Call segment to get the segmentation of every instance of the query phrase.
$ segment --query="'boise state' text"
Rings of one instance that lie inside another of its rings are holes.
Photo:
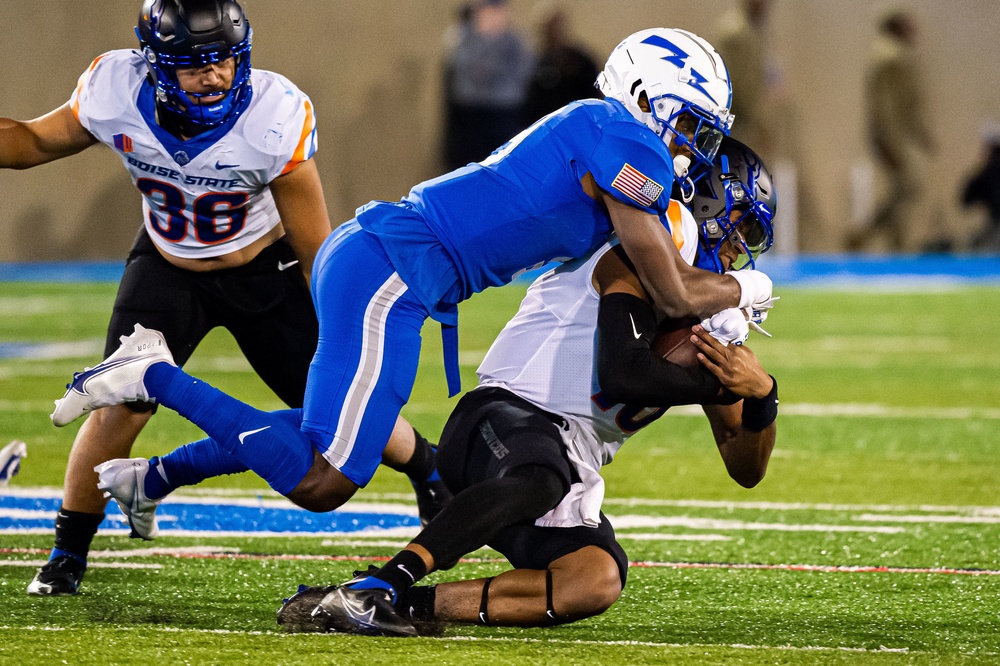
[[[222,179],[191,175],[185,175],[173,169],[167,167],[148,164],[127,155],[128,163],[142,171],[150,174],[183,182],[184,184],[226,189],[238,187],[242,182],[237,179]]]

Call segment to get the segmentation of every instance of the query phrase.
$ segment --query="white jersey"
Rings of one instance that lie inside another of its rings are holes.
[[[245,247],[272,230],[280,221],[268,183],[312,157],[316,149],[315,117],[310,99],[285,77],[272,72],[254,69],[251,73],[252,98],[239,118],[185,141],[166,132],[155,122],[155,90],[147,80],[147,66],[138,51],[114,50],[97,57],[81,77],[69,103],[78,121],[97,139],[117,152],[143,196],[143,220],[151,238],[162,251],[181,258],[207,258],[223,255]]]
[[[530,287],[517,313],[497,337],[477,371],[480,385],[503,387],[545,411],[564,417],[569,425],[564,433],[569,455],[584,482],[582,492],[600,482],[600,492],[589,497],[591,505],[584,513],[598,514],[604,487],[596,471],[609,462],[629,436],[662,414],[664,410],[608,403],[602,400],[596,366],[598,313],[600,297],[593,283],[593,273],[601,257],[614,246],[608,242],[589,255],[567,263],[540,276]],[[674,242],[686,263],[693,264],[697,250],[697,225],[691,213],[677,201],[671,201],[668,212]],[[544,526],[564,526],[589,523],[583,520],[561,521],[548,517],[537,522]],[[572,494],[557,509],[573,501]],[[580,513],[577,506],[571,513]]]

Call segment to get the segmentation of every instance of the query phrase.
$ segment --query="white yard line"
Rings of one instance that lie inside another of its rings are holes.
[[[730,541],[732,537],[716,534],[672,534],[650,533],[617,533],[616,538],[620,541],[682,541],[707,542]]]
[[[613,516],[609,514],[608,519],[616,530],[635,528],[681,527],[691,529],[799,532],[855,532],[889,534],[903,533],[906,528],[893,526],[872,526],[868,527],[830,524],[797,524],[750,522],[726,519],[698,518],[683,516],[668,516],[664,517],[637,515]],[[624,538],[626,534],[618,534],[619,538]]]
[[[857,521],[880,522],[919,523],[933,524],[937,523],[950,524],[1000,524],[1000,516],[994,515],[974,515],[970,516],[962,515],[896,515],[874,514],[865,513],[851,518]]]
[[[426,639],[438,641],[481,643],[515,643],[538,644],[668,648],[683,649],[692,648],[709,650],[714,649],[734,649],[752,651],[774,650],[796,652],[835,652],[924,655],[933,653],[912,650],[906,647],[891,647],[881,646],[876,649],[849,646],[791,645],[716,644],[704,643],[679,643],[613,640],[609,641],[548,638],[469,636],[446,636]],[[141,627],[101,627],[100,631],[180,633],[224,635],[272,636],[294,641],[296,635],[278,631],[242,631],[222,629],[201,629],[145,625]],[[54,626],[14,626],[0,625],[0,631],[73,631],[74,628]],[[996,656],[991,652],[974,652],[975,656]],[[302,634],[308,638],[312,635]]]
[[[128,562],[96,562],[88,561],[88,568],[129,569],[163,569],[163,564],[148,564]],[[35,568],[41,567],[46,564],[47,560],[16,560],[0,559],[0,566],[17,566]]]
[[[784,416],[862,418],[920,419],[935,420],[966,420],[971,419],[1000,420],[1000,408],[982,407],[899,407],[868,403],[832,403],[828,404],[808,403],[786,403],[782,402],[780,412]],[[667,414],[676,416],[705,417],[701,407],[688,405],[671,408]]]
[[[957,505],[916,505],[805,503],[753,501],[705,500],[678,500],[635,498],[606,498],[604,504],[615,506],[656,506],[690,508],[721,509],[725,510],[744,509],[774,511],[814,511],[837,512],[872,511],[886,512],[903,511],[912,512],[945,513],[950,512],[977,515],[1000,515],[1000,507],[992,506]]]

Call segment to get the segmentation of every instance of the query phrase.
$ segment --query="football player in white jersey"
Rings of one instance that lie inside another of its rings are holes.
[[[278,622],[293,631],[333,631],[380,635],[415,635],[414,621],[474,622],[485,625],[545,626],[569,622],[602,613],[616,601],[624,585],[629,562],[601,508],[605,488],[598,470],[610,461],[628,437],[678,404],[702,404],[728,472],[742,486],[753,487],[763,478],[776,434],[777,386],[743,342],[748,328],[746,316],[738,308],[724,311],[694,329],[701,368],[684,368],[659,358],[649,347],[662,320],[620,245],[608,243],[588,256],[546,273],[532,284],[515,318],[503,330],[479,368],[480,386],[462,398],[442,433],[439,472],[456,497],[411,543],[380,569],[373,568],[342,586],[303,588],[279,610]],[[724,139],[710,177],[699,182],[692,204],[700,222],[679,205],[671,206],[671,234],[684,260],[691,262],[700,237],[699,265],[723,271],[747,265],[771,244],[775,198],[769,175],[757,155],[735,140]],[[414,583],[432,570],[447,568],[463,555],[487,544],[504,554],[516,569],[491,578],[413,587]]]
[[[302,406],[308,366],[316,349],[318,326],[307,282],[317,249],[332,231],[315,162],[316,122],[311,100],[283,75],[250,67],[252,32],[243,8],[234,0],[145,0],[136,28],[141,48],[110,51],[96,58],[82,76],[68,103],[27,123],[0,118],[0,167],[24,169],[72,155],[100,142],[116,152],[142,196],[143,223],[128,258],[107,336],[106,357],[137,322],[164,333],[178,361],[184,363],[207,332],[218,325],[229,329],[259,376],[290,407]],[[135,403],[96,410],[78,432],[69,459],[51,559],[28,585],[29,595],[76,595],[84,571],[91,540],[104,516],[106,501],[98,488],[94,465],[125,456],[153,412],[151,403]]]

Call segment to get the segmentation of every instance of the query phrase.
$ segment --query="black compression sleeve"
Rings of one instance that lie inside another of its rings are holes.
[[[713,404],[728,401],[720,383],[716,377],[700,366],[689,368],[679,366],[659,358],[650,348],[656,329],[656,319],[651,305],[639,297],[621,292],[601,296],[598,320],[598,338],[597,355],[598,377],[602,395],[612,402],[651,407],[664,407],[687,404]]]

